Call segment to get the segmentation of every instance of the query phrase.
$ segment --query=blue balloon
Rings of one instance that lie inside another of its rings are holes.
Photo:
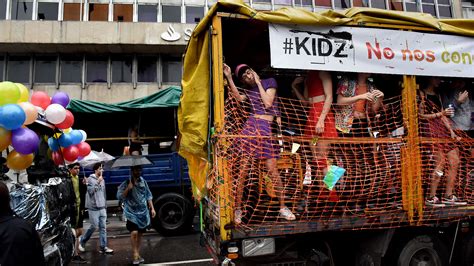
[[[9,130],[13,130],[21,127],[25,121],[26,119],[26,115],[24,111],[19,105],[15,104],[7,104],[0,108],[0,125],[6,129]]]
[[[71,136],[72,140],[72,144],[75,145],[76,145],[82,142],[83,137],[82,133],[78,130],[73,130],[68,134]]]
[[[25,155],[33,153],[38,149],[39,143],[39,138],[37,134],[33,131],[28,128],[19,128],[12,131],[12,145],[17,152],[22,154]]]
[[[59,150],[60,147],[59,144],[58,140],[52,137],[48,138],[48,145],[49,147],[53,152]]]
[[[73,145],[73,140],[70,134],[64,133],[58,138],[59,145],[65,148],[70,146]]]

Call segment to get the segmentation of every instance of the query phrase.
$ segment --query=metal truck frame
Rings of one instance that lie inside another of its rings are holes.
[[[372,9],[351,9],[339,12],[333,11],[314,13],[292,8],[269,12],[258,12],[245,5],[227,2],[218,2],[195,30],[185,55],[183,82],[183,91],[178,118],[181,135],[180,153],[188,160],[190,176],[195,187],[195,196],[200,199],[203,207],[201,211],[203,239],[217,262],[223,265],[418,265],[472,265],[474,261],[474,207],[473,202],[461,207],[428,208],[424,203],[420,146],[429,141],[419,137],[418,122],[416,72],[403,74],[402,110],[406,131],[402,138],[359,139],[369,144],[396,143],[403,145],[400,157],[402,162],[400,181],[403,187],[400,204],[395,211],[381,212],[363,216],[346,214],[305,221],[301,220],[279,222],[271,220],[253,224],[236,225],[233,221],[234,216],[232,186],[228,157],[220,156],[220,151],[230,147],[228,136],[221,137],[226,125],[225,101],[226,93],[222,67],[227,55],[242,61],[259,56],[270,66],[268,54],[255,54],[235,55],[233,51],[225,50],[223,43],[236,43],[236,48],[244,35],[268,36],[269,23],[310,27],[323,27],[348,26],[367,31],[382,29],[463,36],[474,37],[474,20],[463,20],[463,24],[454,20],[439,20],[414,13],[383,11]],[[470,59],[462,66],[466,71],[459,76],[472,78],[474,51],[470,50]],[[191,104],[207,111],[204,115],[189,118]],[[391,57],[390,51],[377,48],[371,48],[374,57]],[[273,61],[272,66],[264,69],[269,72],[280,74],[293,71],[276,67]],[[316,64],[312,69],[334,71],[338,69],[325,69]],[[329,140],[339,144],[349,143],[349,140]],[[240,23],[248,25],[245,31],[235,25]],[[196,96],[196,90],[203,94],[202,98],[188,99]],[[472,139],[462,139],[466,145],[472,145]],[[289,142],[288,137],[282,136],[284,142]],[[456,208],[456,215],[452,214],[452,208]],[[266,45],[273,45],[269,40]]]

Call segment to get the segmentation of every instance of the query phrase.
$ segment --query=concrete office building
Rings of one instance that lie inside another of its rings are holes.
[[[110,103],[124,101],[148,95],[168,86],[179,84],[182,72],[182,56],[188,37],[196,25],[216,0],[0,0],[0,79],[23,83],[35,90],[45,90],[51,95],[58,89],[68,92],[72,98]],[[273,10],[286,6],[293,6],[315,11],[326,9],[342,9],[354,6],[363,6],[386,9],[425,12],[439,18],[449,18],[474,17],[473,0],[459,2],[458,0],[250,0],[249,4],[259,10]]]

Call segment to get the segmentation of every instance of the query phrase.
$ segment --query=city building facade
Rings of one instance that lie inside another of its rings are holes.
[[[66,91],[72,98],[110,103],[129,100],[145,96],[172,85],[179,85],[182,72],[182,54],[194,27],[216,1],[212,0],[0,0],[0,80],[7,80],[22,83],[33,90],[43,90],[51,94],[58,90]],[[393,10],[428,13],[438,18],[474,18],[474,1],[443,0],[251,0],[245,2],[258,10],[275,10],[282,7],[292,6],[313,11],[328,9],[343,9],[353,7],[367,7]]]

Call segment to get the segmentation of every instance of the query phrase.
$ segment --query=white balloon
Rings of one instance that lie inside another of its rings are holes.
[[[45,111],[45,115],[47,120],[53,124],[58,124],[64,121],[66,117],[66,110],[64,107],[59,104],[50,104]]]
[[[85,131],[81,129],[79,130],[83,137],[82,139],[82,143],[84,141],[86,141],[87,137],[87,135]]]

